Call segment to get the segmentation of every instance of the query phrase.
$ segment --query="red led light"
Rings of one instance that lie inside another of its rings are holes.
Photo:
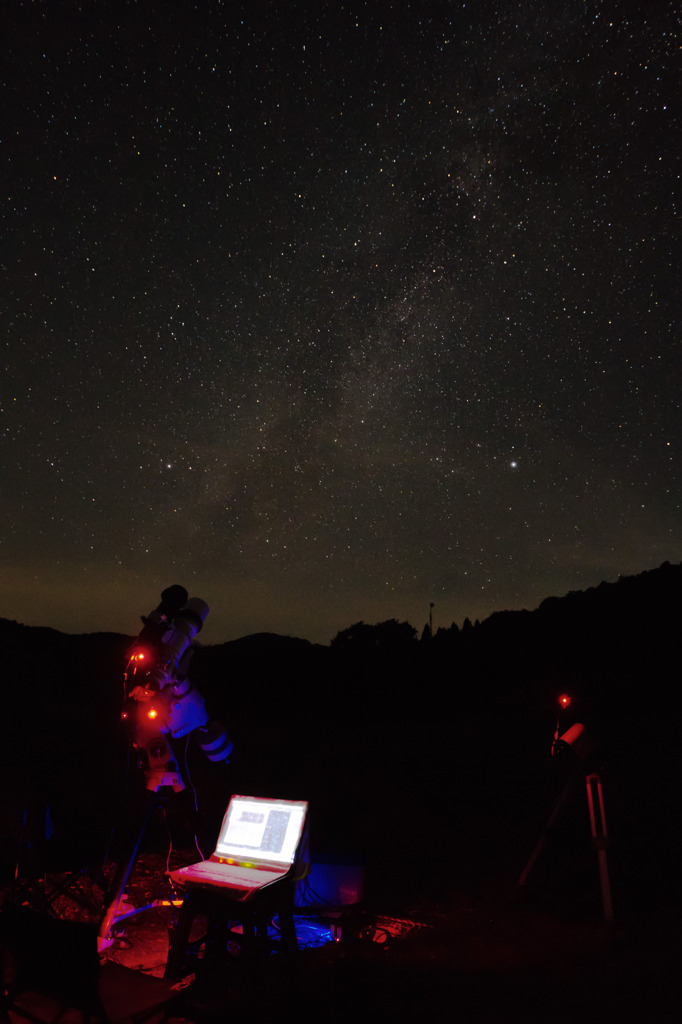
[[[130,657],[127,668],[126,677],[129,670],[134,676],[137,672],[138,668],[144,667],[144,663],[147,659],[147,651],[140,649],[133,651]]]
[[[565,708],[569,707],[572,701],[571,697],[565,694],[563,694],[558,698],[558,702],[561,708],[565,709]]]
[[[154,708],[152,706],[147,713],[149,718],[151,719],[155,719],[158,715],[158,711]]]

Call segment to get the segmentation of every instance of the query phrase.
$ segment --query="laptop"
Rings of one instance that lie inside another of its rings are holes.
[[[220,830],[215,850],[209,859],[171,872],[169,878],[180,887],[204,886],[209,887],[218,886],[232,891],[235,899],[248,900],[259,890],[285,877],[291,871],[303,834],[308,806],[307,801],[294,801],[234,795],[229,802]]]

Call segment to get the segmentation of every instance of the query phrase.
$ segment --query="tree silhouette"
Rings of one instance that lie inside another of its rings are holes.
[[[417,631],[408,621],[400,622],[394,618],[374,625],[370,625],[360,621],[339,632],[331,642],[331,648],[340,652],[347,652],[368,653],[372,651],[380,651],[384,652],[403,649],[416,641]]]

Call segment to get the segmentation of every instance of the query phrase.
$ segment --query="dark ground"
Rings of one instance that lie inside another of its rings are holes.
[[[230,1016],[235,1020],[266,1021],[292,1007],[309,1019],[320,1014],[327,1022],[367,1017],[382,1020],[438,1020],[444,1017],[480,1024],[512,1020],[544,1022],[666,1020],[679,1020],[679,916],[676,909],[659,902],[657,906],[615,908],[614,925],[604,925],[598,886],[588,883],[589,892],[563,902],[558,896],[561,886],[487,893],[471,897],[453,887],[441,901],[418,899],[381,908],[368,906],[350,910],[342,921],[341,941],[301,950],[293,966],[275,957],[251,970],[237,959],[197,974],[195,985],[178,1002],[171,1019],[198,1021]],[[169,910],[158,909],[130,920],[122,945],[110,949],[109,956],[130,967],[160,974],[165,963]]]
[[[373,934],[384,941],[372,941],[371,914],[364,919],[369,931],[362,939],[344,938],[341,942],[301,951],[295,965],[281,965],[274,956],[255,973],[236,961],[220,972],[203,976],[170,1013],[173,1020],[219,1019],[223,1014],[235,1020],[267,1020],[289,1008],[302,1012],[307,1020],[319,1014],[328,1022],[367,1017],[382,1020],[438,1020],[445,1016],[472,1023],[517,1020],[545,1022],[679,1020],[679,948],[677,915],[663,911],[607,929],[598,922],[567,922],[549,913],[492,898],[430,908],[402,937],[386,938],[380,927]],[[130,926],[130,948],[111,950],[110,957],[146,971],[162,965],[167,922],[158,911]]]
[[[615,922],[606,926],[594,877],[586,879],[587,891],[577,892],[575,879],[571,880],[572,893],[539,867],[540,883],[467,896],[454,878],[448,885],[442,877],[442,899],[412,897],[379,907],[370,903],[350,908],[335,922],[341,926],[341,939],[310,947],[309,919],[296,918],[301,948],[292,963],[277,953],[253,965],[233,953],[215,960],[200,958],[187,963],[189,985],[178,993],[170,1007],[170,1021],[261,1021],[279,1019],[290,1010],[304,1019],[447,1020],[486,1024],[515,1020],[552,1024],[580,1022],[653,1020],[660,1022],[679,1020],[679,913],[661,897],[620,906],[614,898]],[[129,918],[101,959],[131,969],[138,976],[163,977],[170,931],[176,911],[169,907],[156,907]],[[97,903],[97,895],[86,879],[54,875],[45,882],[54,910],[64,918],[83,917],[84,905]],[[140,855],[131,879],[128,900],[136,907],[165,894],[166,856],[151,851]],[[193,858],[190,850],[176,856],[179,863]],[[149,1020],[158,1024],[164,1016],[158,1011]],[[130,974],[115,982],[125,988]],[[201,920],[192,937],[202,936]]]

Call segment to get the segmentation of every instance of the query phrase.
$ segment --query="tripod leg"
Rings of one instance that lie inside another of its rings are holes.
[[[613,912],[607,858],[608,835],[606,823],[601,777],[594,773],[586,776],[587,795],[593,845],[597,851],[604,918],[610,925],[613,921]],[[593,785],[596,789],[597,800],[595,804]]]
[[[541,835],[525,867],[518,880],[517,885],[524,886],[535,863],[544,849],[552,827],[573,789],[573,779],[566,786],[556,803]]]
[[[110,937],[110,932],[116,916],[116,912],[136,859],[144,833],[151,816],[159,801],[158,793],[153,791],[147,791],[147,801],[143,816],[142,822],[127,859],[120,864],[111,887],[108,905],[101,922],[98,934],[98,941],[101,947]]]
[[[187,948],[191,929],[196,913],[196,905],[195,894],[191,889],[186,892],[178,920],[173,930],[169,945],[169,951],[165,970],[164,978],[175,980],[181,977],[187,953]]]

